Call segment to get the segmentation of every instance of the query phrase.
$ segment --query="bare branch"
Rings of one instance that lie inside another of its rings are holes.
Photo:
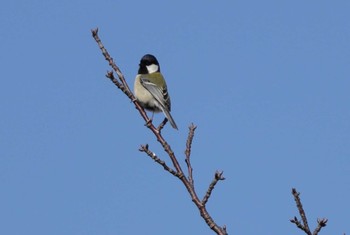
[[[189,132],[186,144],[185,156],[186,156],[185,162],[186,162],[188,169],[188,179],[193,188],[194,188],[193,170],[192,166],[191,165],[190,158],[191,152],[191,148],[194,135],[194,131],[196,130],[197,126],[196,126],[192,123],[189,128]]]
[[[310,228],[309,229],[307,218],[301,202],[301,200],[299,196],[300,195],[299,191],[298,193],[294,187],[292,190],[292,191],[296,204],[297,207],[302,220],[302,223],[295,217],[289,221],[293,223],[298,227],[298,228],[302,230],[308,235],[316,235],[321,231],[322,227],[325,227],[328,221],[326,218],[320,219],[317,220],[318,224],[317,228],[315,229],[313,233],[311,233]]]
[[[324,218],[320,219],[317,219],[318,225],[315,230],[314,229],[313,235],[317,235],[321,230],[324,226],[325,227],[328,221],[328,219]]]
[[[168,121],[167,117],[166,119],[165,117],[162,122],[160,124],[157,129],[160,133],[161,131],[164,127]]]
[[[158,128],[157,128],[152,124],[152,120],[148,118],[147,114],[137,101],[134,96],[130,90],[128,85],[125,79],[118,66],[114,62],[112,58],[107,51],[103,45],[98,35],[98,29],[93,29],[95,30],[91,30],[93,38],[94,38],[102,52],[103,55],[113,69],[117,74],[120,82],[115,78],[113,72],[108,72],[106,76],[134,103],[135,107],[139,112],[142,117],[146,122],[146,126],[152,131],[155,136],[157,140],[162,146],[164,150],[168,155],[172,162],[174,169],[173,169],[166,165],[166,163],[157,157],[153,152],[148,149],[148,145],[142,146],[139,150],[146,153],[149,156],[156,162],[162,166],[167,171],[173,175],[180,179],[190,195],[193,202],[197,207],[202,217],[210,228],[217,234],[222,235],[227,235],[226,226],[221,227],[216,224],[209,214],[205,206],[199,199],[193,186],[192,169],[189,159],[192,139],[193,137],[189,137],[187,150],[186,156],[187,162],[186,162],[189,169],[189,175],[191,175],[192,183],[185,177],[180,165],[176,157],[169,144],[165,140],[161,134],[161,131],[167,121],[166,119],[162,122]],[[219,173],[216,180],[221,180],[221,173]],[[212,185],[208,198],[216,183],[216,182]],[[195,127],[192,123],[193,133],[195,128]]]
[[[139,151],[144,152],[156,162],[162,166],[163,166],[164,169],[173,175],[179,178],[179,174],[175,171],[166,165],[166,163],[159,158],[158,158],[154,152],[150,151],[148,147],[149,147],[147,143],[146,145],[141,145]]]
[[[146,122],[148,128],[152,130],[152,132],[157,132],[157,130],[151,122],[146,113],[139,103],[137,101],[133,94],[130,90],[124,78],[124,77],[119,68],[114,62],[113,59],[105,48],[100,39],[98,35],[98,28],[91,30],[93,38],[94,38],[98,45],[103,55],[115,72],[116,72],[121,83],[115,78],[113,72],[108,72],[106,76],[107,77],[120,89],[121,89],[126,96],[134,103],[135,107]]]
[[[309,228],[307,218],[301,202],[300,197],[299,198],[300,193],[297,192],[295,188],[293,188],[292,191],[292,193],[294,197],[297,207],[299,211],[299,213],[302,219],[303,223],[302,227],[297,226],[299,227],[298,228],[302,229],[306,234],[311,235],[313,235],[312,234]]]
[[[304,231],[304,228],[300,221],[296,218],[298,217],[295,217],[289,221],[293,223],[297,225],[296,226],[300,229]]]
[[[101,49],[102,53],[107,61],[109,62],[109,64],[117,74],[120,80],[128,93],[132,95],[132,94],[128,85],[121,71],[117,65],[115,64],[113,59],[103,45],[98,35],[98,28],[91,30],[92,34],[93,37],[98,44],[99,48]],[[130,98],[129,95],[128,97]]]
[[[202,203],[204,206],[207,202],[215,186],[219,180],[225,180],[225,178],[221,175],[223,175],[223,171],[219,172],[220,171],[217,171],[214,176],[214,178],[210,185],[209,186],[209,187],[203,199],[202,198]]]
[[[130,95],[126,89],[125,89],[124,85],[119,82],[114,76],[114,75],[113,71],[108,71],[106,75],[107,79],[108,78],[120,89],[129,97],[133,95],[131,93]]]

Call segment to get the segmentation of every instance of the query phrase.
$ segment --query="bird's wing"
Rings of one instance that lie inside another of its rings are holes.
[[[168,95],[166,85],[162,88],[157,87],[157,86],[146,77],[141,77],[140,80],[141,85],[147,90],[148,90],[158,103],[160,107],[159,107],[165,115],[170,122],[173,128],[178,129],[178,128],[175,122],[170,113],[170,99]]]
[[[163,109],[167,109],[166,101],[164,98],[164,96],[163,89],[157,87],[156,84],[152,83],[147,77],[141,77],[140,80],[143,87],[148,90],[157,101]]]

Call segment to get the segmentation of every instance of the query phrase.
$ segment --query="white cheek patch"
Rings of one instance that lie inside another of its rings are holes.
[[[153,73],[158,71],[159,66],[154,64],[152,64],[147,66],[146,66],[149,73]]]

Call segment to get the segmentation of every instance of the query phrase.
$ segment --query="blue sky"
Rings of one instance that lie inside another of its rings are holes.
[[[166,125],[163,132],[184,168],[184,152],[188,125],[193,122],[198,126],[192,148],[192,162],[198,194],[203,196],[216,170],[223,170],[226,180],[218,184],[208,203],[208,210],[219,225],[226,224],[229,234],[303,234],[288,220],[298,214],[290,189],[295,186],[300,193],[311,227],[315,229],[317,217],[329,218],[328,225],[320,234],[337,234],[350,233],[349,217],[350,179],[350,30],[349,1],[203,1],[199,3],[192,1],[90,1],[16,0],[3,2],[0,11],[0,57],[2,76],[0,91],[0,208],[1,234],[200,234],[213,234],[202,220],[181,183],[137,149],[145,143],[164,160],[169,161],[131,103],[105,76],[108,66],[91,36],[90,29],[99,27],[99,35],[132,87],[140,59],[146,52],[156,55],[166,78],[172,101],[172,114],[179,127],[179,132]],[[163,115],[156,115],[154,122],[161,122]]]

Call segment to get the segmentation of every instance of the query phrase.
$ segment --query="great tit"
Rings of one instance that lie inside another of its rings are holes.
[[[152,117],[154,113],[163,112],[166,117],[169,121],[171,125],[174,129],[178,129],[176,124],[170,113],[171,108],[171,104],[170,97],[167,90],[167,86],[163,76],[160,71],[160,66],[156,57],[150,54],[147,54],[142,57],[140,61],[138,73],[135,79],[134,86],[134,90],[135,96],[138,101],[142,107],[148,110],[153,112]]]

